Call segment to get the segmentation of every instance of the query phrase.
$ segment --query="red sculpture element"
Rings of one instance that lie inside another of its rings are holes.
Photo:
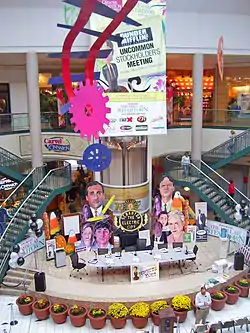
[[[63,45],[62,56],[62,75],[65,88],[69,101],[74,95],[70,73],[70,54],[72,46],[75,40],[81,31],[85,26],[89,20],[90,17],[95,8],[95,6],[98,0],[84,0],[80,12],[76,21],[74,25],[68,34],[65,40]]]
[[[121,10],[115,17],[112,21],[106,28],[92,46],[89,53],[86,64],[86,69],[85,74],[87,79],[89,79],[91,84],[93,83],[94,77],[94,68],[96,59],[101,48],[105,42],[110,36],[118,27],[120,24],[125,18],[132,10],[135,7],[139,0],[127,0],[126,4],[124,6]]]

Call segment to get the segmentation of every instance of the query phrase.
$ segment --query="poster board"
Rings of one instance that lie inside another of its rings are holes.
[[[159,264],[158,262],[155,262],[151,263],[136,263],[131,265],[130,268],[130,277],[131,283],[143,283],[147,282],[158,281],[159,279]]]
[[[55,256],[54,253],[54,252],[56,248],[56,241],[55,239],[51,239],[46,241],[46,259],[47,261],[52,260],[53,260]]]
[[[80,234],[81,230],[81,224],[82,218],[81,214],[77,213],[73,213],[71,214],[66,214],[62,215],[62,219],[63,223],[62,230],[64,236],[69,236],[70,232],[74,231],[75,235]]]
[[[196,241],[199,242],[207,242],[207,203],[205,202],[196,202],[195,205],[196,224],[197,229],[196,230]]]

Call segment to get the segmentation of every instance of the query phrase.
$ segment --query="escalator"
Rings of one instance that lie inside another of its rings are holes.
[[[189,174],[187,178],[184,178],[183,174],[183,170],[180,162],[181,158],[180,156],[167,156],[165,160],[165,173],[172,179],[174,183],[183,187],[187,186],[199,196],[201,200],[205,201],[216,214],[222,218],[225,223],[243,228],[250,229],[250,219],[248,218],[239,223],[234,219],[235,210],[235,206],[243,200],[245,200],[250,206],[250,200],[243,194],[239,190],[235,189],[235,198],[232,198],[227,192],[228,186],[228,182],[209,166],[204,162],[193,161],[190,165]]]
[[[26,161],[9,151],[1,147],[0,148],[0,174],[1,174],[14,181],[19,182],[17,183],[22,182],[25,177],[25,173],[26,175],[31,169],[31,163],[30,161]]]
[[[202,160],[204,161],[214,169],[217,169],[239,159],[249,154],[250,154],[250,129],[249,129],[230,139],[218,146],[207,152],[202,155]]]
[[[0,282],[8,269],[8,262],[10,253],[13,245],[23,240],[29,228],[28,223],[31,215],[35,213],[40,217],[48,205],[56,195],[63,193],[69,190],[72,184],[71,171],[71,167],[69,163],[65,162],[64,167],[59,167],[51,170],[46,174],[47,165],[31,170],[30,172],[19,185],[5,201],[11,200],[11,196],[14,196],[21,188],[25,190],[25,195],[22,200],[13,212],[11,212],[12,217],[8,224],[4,234],[0,237]]]

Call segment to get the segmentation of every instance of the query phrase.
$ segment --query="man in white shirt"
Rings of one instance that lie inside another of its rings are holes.
[[[211,297],[209,292],[207,292],[206,287],[203,285],[201,288],[200,292],[197,293],[195,299],[195,305],[197,309],[196,312],[196,319],[195,324],[200,324],[201,321],[203,323],[201,324],[206,324],[206,320],[209,313],[210,306],[212,301],[211,302]]]
[[[182,157],[181,163],[183,168],[183,174],[184,178],[187,178],[188,177],[189,169],[190,162],[190,158],[187,151],[186,153],[185,151],[185,155],[183,156]]]

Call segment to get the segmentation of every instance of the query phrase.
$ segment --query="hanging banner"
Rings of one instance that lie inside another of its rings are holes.
[[[134,26],[122,23],[114,33],[112,34],[121,38],[118,42],[108,40],[102,48],[111,50],[109,56],[105,59],[97,59],[95,67],[95,71],[100,73],[99,83],[107,93],[110,99],[108,105],[111,109],[111,113],[107,116],[110,120],[109,126],[104,126],[105,132],[104,136],[131,136],[159,134],[165,134],[167,130],[166,87],[166,57],[165,34],[165,24],[166,0],[152,0],[147,3],[139,1],[129,15],[130,18],[140,23],[140,26]],[[99,15],[93,14],[90,20],[90,28],[97,31],[103,31],[110,22],[110,19],[103,17]],[[119,10],[121,2],[113,1],[113,5]],[[123,5],[126,1],[122,1]],[[120,96],[112,96],[116,94]]]
[[[42,236],[39,237],[31,236],[18,243],[20,247],[20,256],[22,256],[24,258],[33,253],[45,247],[45,235],[43,232]]]
[[[199,242],[207,242],[207,203],[205,202],[196,202],[195,205],[196,224],[196,241]]]
[[[222,35],[219,39],[217,53],[218,72],[219,72],[220,79],[223,81],[224,73],[224,40]]]

